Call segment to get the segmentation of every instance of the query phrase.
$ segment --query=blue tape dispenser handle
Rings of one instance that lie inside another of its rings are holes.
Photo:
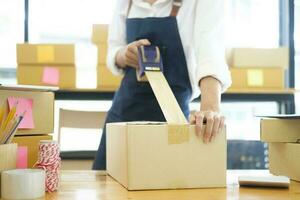
[[[143,81],[147,80],[145,76],[145,71],[159,71],[163,72],[163,64],[162,59],[159,48],[156,46],[151,45],[149,46],[142,46],[138,47],[138,56],[139,68],[137,71],[137,78],[139,81]]]

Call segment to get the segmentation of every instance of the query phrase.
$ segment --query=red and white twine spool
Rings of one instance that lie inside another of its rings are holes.
[[[42,169],[44,169],[46,173],[46,184],[45,182],[47,192],[52,192],[58,189],[59,176],[60,160],[61,162],[60,155],[59,145],[57,142],[53,141],[47,141],[43,140],[45,141],[40,141],[39,150],[39,154],[37,164],[36,162],[35,167]]]

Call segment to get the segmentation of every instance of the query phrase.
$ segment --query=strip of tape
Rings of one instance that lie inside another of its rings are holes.
[[[168,144],[179,144],[184,143],[189,141],[189,126],[188,122],[183,113],[170,87],[167,81],[162,72],[152,71],[146,71],[145,73],[154,93],[162,111],[168,123]]]
[[[151,86],[154,93],[157,99],[161,109],[165,117],[167,122],[170,124],[186,124],[188,123],[176,99],[167,81],[162,72],[158,72],[146,71],[145,73]]]
[[[169,145],[174,144],[183,144],[181,143],[189,142],[189,124],[177,124],[179,125],[173,124],[168,124],[168,143]]]

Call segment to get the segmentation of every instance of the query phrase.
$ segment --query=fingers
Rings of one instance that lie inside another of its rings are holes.
[[[196,134],[199,138],[201,136],[203,125],[204,116],[203,113],[197,113],[196,112],[195,117],[196,123],[195,121],[196,129]]]
[[[126,59],[125,58],[126,62],[127,65],[132,67],[136,68],[140,67],[138,65],[138,47],[140,46],[147,45],[151,45],[151,44],[148,39],[143,39],[141,40],[140,40],[130,43],[127,48],[125,55]]]
[[[205,117],[206,119],[206,125],[205,132],[203,137],[204,143],[206,143],[207,144],[210,140],[211,137],[214,124],[214,116],[212,112],[208,112]]]
[[[221,132],[225,126],[225,117],[220,115],[219,113],[211,111],[202,111],[200,112],[196,112],[190,115],[189,120],[191,124],[195,124],[195,131],[197,136],[200,137],[203,133],[202,138],[203,136],[203,142],[207,144],[207,143],[212,142],[217,135],[217,134]],[[206,124],[204,132],[203,130],[204,128],[203,124],[206,120]]]
[[[189,119],[190,124],[195,124],[196,122],[196,118],[195,114],[190,114]]]
[[[225,127],[225,117],[223,116],[221,116],[220,121],[218,132],[219,133],[221,133]]]
[[[137,63],[138,62],[138,58],[137,54],[134,54],[134,53],[130,51],[126,51],[126,58],[132,61]]]
[[[213,126],[211,136],[209,140],[209,142],[213,142],[212,141],[216,136],[219,130],[220,123],[220,119],[219,115],[215,115],[214,118]]]
[[[137,47],[142,46],[146,46],[151,45],[150,41],[147,39],[142,39],[137,41],[136,40],[137,46]]]

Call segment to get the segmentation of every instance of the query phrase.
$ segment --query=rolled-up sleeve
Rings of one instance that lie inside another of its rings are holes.
[[[205,77],[210,76],[215,78],[220,81],[222,88],[222,92],[226,91],[231,84],[231,77],[230,72],[226,63],[225,55],[224,34],[224,0],[201,0],[197,2],[196,11],[196,15],[194,29],[194,38],[195,51],[197,62],[197,66],[195,70],[196,79],[198,82]]]
[[[123,74],[123,70],[119,68],[116,64],[116,56],[118,51],[122,48],[126,46],[126,25],[125,27],[126,19],[126,11],[128,6],[128,2],[123,0],[117,0],[116,2],[116,6],[112,20],[112,21],[109,27],[108,46],[107,60],[107,64],[108,68],[112,71],[113,74],[117,75],[121,75]]]

